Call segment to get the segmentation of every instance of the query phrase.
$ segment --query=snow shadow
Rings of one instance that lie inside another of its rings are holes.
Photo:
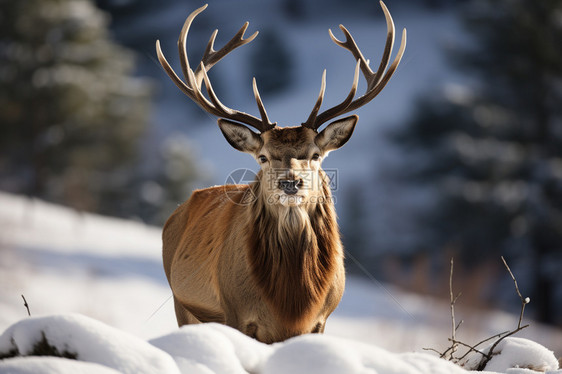
[[[26,263],[39,268],[64,272],[84,273],[92,276],[110,278],[141,277],[162,284],[167,284],[167,282],[161,261],[154,259],[121,255],[115,256],[99,255],[89,252],[83,252],[69,253],[37,248],[17,248],[18,255],[22,257]]]

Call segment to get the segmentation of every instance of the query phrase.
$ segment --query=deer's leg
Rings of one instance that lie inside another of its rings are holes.
[[[176,317],[178,324],[180,327],[183,325],[201,323],[195,316],[191,313],[174,297],[174,304]]]
[[[325,325],[325,321],[318,321],[317,323],[311,331],[311,333],[324,333]]]

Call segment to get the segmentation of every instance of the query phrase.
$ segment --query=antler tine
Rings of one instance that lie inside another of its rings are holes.
[[[204,66],[203,62],[201,62],[199,67],[203,73],[203,77],[205,84],[206,89],[213,105],[210,105],[205,97],[201,93],[199,90],[195,90],[199,100],[204,102],[208,107],[208,111],[216,111],[215,115],[225,117],[233,114],[233,111],[227,107],[219,100],[214,91],[206,70]],[[190,79],[196,84],[195,80],[196,80],[195,74],[191,70]]]
[[[325,68],[322,75],[321,86],[318,98],[313,108],[313,109],[306,122],[305,122],[301,125],[307,127],[314,129],[315,129],[314,124],[318,112],[322,104],[325,92],[326,82],[326,70]]]
[[[349,111],[354,110],[364,105],[370,101],[380,93],[390,80],[392,76],[396,70],[402,58],[405,51],[407,37],[407,33],[404,27],[402,34],[401,40],[401,44],[398,52],[393,62],[384,75],[372,90],[367,93],[351,103],[347,109]]]
[[[180,64],[186,81],[190,80],[188,72],[190,69],[188,58],[186,45],[187,37],[190,27],[195,17],[205,10],[209,4],[206,4],[192,12],[186,19],[183,26],[177,43],[179,52],[180,60]],[[195,87],[191,87],[192,89]]]
[[[254,76],[253,81],[253,90],[257,105],[262,119],[262,123],[272,125],[274,128],[275,124],[276,123],[271,123],[268,117],[266,110],[259,93],[256,80]],[[261,131],[267,131],[267,129],[265,129]]]
[[[344,34],[346,38],[345,42],[338,40],[333,34],[331,29],[329,29],[329,33],[331,38],[334,43],[341,47],[350,51],[356,60],[361,61],[361,70],[365,77],[370,77],[374,74],[369,65],[369,63],[364,57],[350,33],[344,26],[340,24],[339,27]]]
[[[254,82],[254,92],[259,110],[261,115],[261,119],[240,111],[234,110],[224,105],[218,98],[213,89],[207,73],[213,66],[229,53],[235,49],[250,42],[258,35],[258,31],[244,39],[244,34],[249,25],[247,21],[227,44],[217,51],[213,49],[218,30],[214,31],[210,38],[201,61],[194,72],[191,68],[188,59],[186,44],[188,32],[195,17],[207,8],[206,4],[191,13],[184,23],[178,39],[178,46],[181,66],[185,81],[178,76],[168,62],[161,50],[160,41],[155,42],[158,59],[167,74],[178,87],[184,93],[204,110],[211,114],[240,122],[255,128],[261,132],[271,129],[277,125],[270,122]],[[209,99],[204,96],[200,89],[204,80]]]
[[[160,63],[164,69],[167,74],[181,91],[185,93],[189,97],[191,98],[193,93],[192,89],[183,82],[177,75],[166,59],[161,49],[160,42],[161,41],[157,40],[156,45],[157,56]]]
[[[322,124],[328,120],[346,112],[347,112],[346,107],[347,109],[355,96],[358,87],[359,73],[361,61],[357,61],[354,76],[353,83],[349,93],[347,97],[339,104],[325,111],[319,116],[316,115],[319,109],[315,107],[309,118],[304,126],[309,127],[313,129],[318,129]],[[314,117],[312,117],[314,113]]]
[[[394,73],[398,66],[404,53],[406,45],[406,29],[403,30],[400,48],[391,66],[387,69],[391,57],[394,41],[395,27],[391,16],[384,3],[380,1],[381,6],[384,13],[387,25],[387,36],[384,50],[380,65],[377,71],[373,72],[369,65],[369,61],[365,58],[349,32],[343,25],[339,26],[345,36],[345,41],[338,40],[329,29],[329,33],[331,38],[335,44],[350,51],[357,62],[353,85],[350,93],[343,102],[327,110],[316,116],[317,110],[316,105],[304,126],[316,129],[329,120],[363,106],[377,96],[386,85]],[[360,68],[367,82],[367,88],[365,94],[354,100],[353,99],[357,89],[358,71]]]
[[[214,42],[218,33],[218,29],[214,31],[208,43],[202,59],[206,70],[209,71],[212,67],[229,53],[237,48],[253,41],[260,31],[255,32],[244,40],[244,34],[250,23],[246,22],[233,37],[230,41],[217,51],[214,50]],[[199,66],[195,72],[195,76],[197,77],[197,83],[200,85],[203,78],[201,72],[201,67]]]
[[[384,14],[387,25],[387,36],[384,50],[380,65],[374,78],[373,79],[372,84],[375,85],[379,84],[384,72],[386,69],[390,60],[394,43],[395,37],[395,26],[392,18],[388,9],[384,3],[380,0],[380,4]]]
[[[222,111],[215,106],[202,94],[201,90],[197,87],[196,78],[194,73],[192,69],[188,69],[188,82],[191,87],[194,87],[192,100],[198,104],[201,108],[211,114],[218,116],[224,116],[224,106],[221,105]],[[211,87],[209,91],[213,92],[212,98],[214,95],[217,102],[218,100],[214,94],[214,92]]]
[[[199,99],[209,108],[206,110],[218,116],[228,118],[242,122],[243,122],[257,129],[261,132],[265,132],[277,124],[270,122],[258,91],[255,77],[253,80],[253,85],[254,93],[260,114],[262,119],[253,118],[250,123],[249,118],[245,117],[247,114],[233,110],[227,107],[219,100],[212,87],[212,85],[203,63],[201,61],[200,68],[203,73],[203,77],[207,91],[213,105],[211,105],[203,95],[197,94]],[[192,79],[195,80],[195,74],[191,73]]]
[[[207,45],[203,55],[202,61],[204,61],[205,57],[215,53],[216,52],[214,49],[214,43],[218,34],[218,29],[215,29],[212,34]]]

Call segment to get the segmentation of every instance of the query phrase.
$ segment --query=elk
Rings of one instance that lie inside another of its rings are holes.
[[[261,118],[225,106],[215,94],[207,72],[220,60],[235,49],[252,41],[258,32],[244,39],[248,21],[223,48],[215,52],[214,45],[218,30],[214,30],[199,65],[193,71],[188,60],[186,45],[187,36],[193,20],[207,5],[196,10],[187,17],[178,40],[179,56],[184,79],[179,78],[164,56],[158,40],[155,45],[159,62],[178,88],[205,111],[217,117],[220,130],[231,146],[254,157],[260,166],[255,181],[249,185],[224,185],[194,191],[189,199],[177,208],[166,222],[163,231],[163,266],[172,291],[178,325],[209,322],[226,324],[262,342],[272,343],[305,333],[323,332],[327,318],[337,306],[343,294],[345,282],[344,255],[329,184],[321,163],[328,153],[343,146],[351,136],[359,117],[355,115],[336,120],[320,131],[323,124],[368,103],[381,92],[396,70],[405,50],[407,32],[404,28],[399,50],[389,67],[396,30],[390,14],[381,0],[381,4],[387,24],[387,37],[381,63],[377,71],[373,71],[347,29],[340,25],[346,40],[340,41],[328,30],[333,43],[350,51],[357,62],[350,92],[341,103],[319,114],[326,87],[326,70],[322,76],[320,93],[307,120],[299,126],[281,127],[269,120],[254,78],[253,91]],[[366,93],[356,98],[360,70],[367,82]],[[202,91],[203,82],[207,95]]]

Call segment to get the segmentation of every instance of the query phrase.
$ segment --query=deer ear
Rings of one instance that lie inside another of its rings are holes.
[[[240,151],[248,153],[252,153],[256,151],[261,147],[262,143],[260,135],[252,131],[245,126],[232,121],[220,118],[218,120],[218,124],[225,138],[231,146]]]
[[[358,119],[358,115],[353,115],[348,117],[332,122],[316,136],[315,142],[322,151],[326,152],[341,148],[349,139],[353,132]]]

